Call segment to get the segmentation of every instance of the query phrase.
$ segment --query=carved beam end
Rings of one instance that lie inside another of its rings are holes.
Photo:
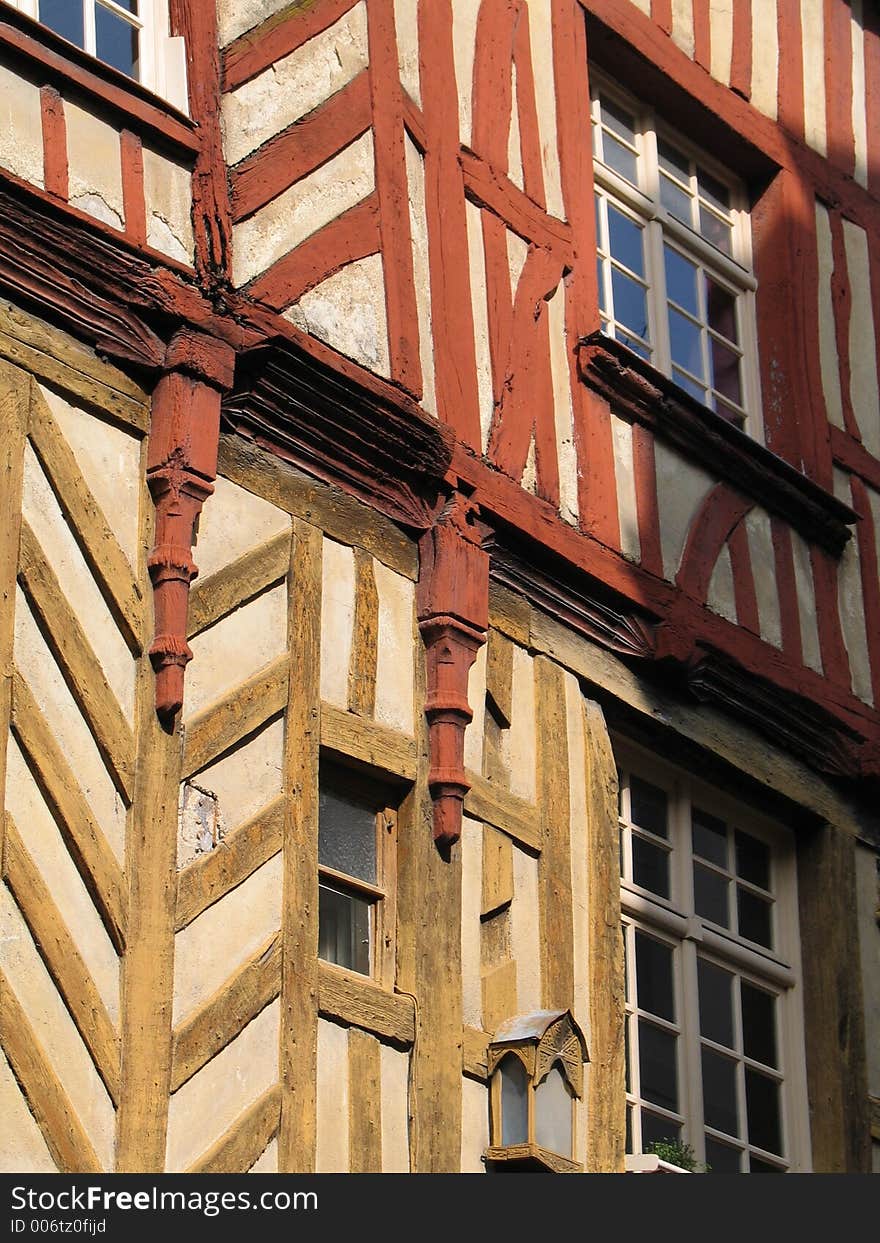
[[[425,712],[428,724],[430,765],[428,781],[434,808],[434,840],[446,849],[460,839],[464,799],[470,787],[464,767],[464,735],[473,713],[468,701],[468,674],[477,654],[487,637],[489,559],[481,544],[481,533],[475,521],[476,508],[458,492],[449,501],[432,529],[423,536],[420,546],[420,576],[418,590],[419,627],[426,649],[427,690]]]
[[[155,631],[149,653],[156,675],[156,712],[166,724],[182,708],[185,668],[193,654],[186,641],[189,588],[198,571],[192,556],[196,524],[205,500],[212,494],[217,465],[221,388],[231,382],[234,357],[229,346],[184,329],[171,340],[166,353],[166,369],[153,394],[146,480],[156,509],[154,545],[147,564],[153,588]]]

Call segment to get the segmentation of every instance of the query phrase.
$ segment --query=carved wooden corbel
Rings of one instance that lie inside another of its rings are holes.
[[[476,509],[461,492],[453,494],[434,525],[420,540],[420,573],[417,598],[419,626],[426,649],[427,685],[425,712],[428,721],[430,765],[428,781],[434,808],[433,838],[442,848],[450,846],[460,839],[464,796],[470,788],[464,769],[464,732],[473,715],[468,699],[468,675],[477,653],[487,639],[489,558],[481,545],[481,533],[474,521]]]
[[[156,676],[155,704],[158,715],[167,723],[182,706],[185,666],[193,656],[186,639],[189,587],[199,572],[192,558],[195,525],[205,500],[212,494],[217,465],[221,396],[232,385],[234,357],[231,347],[212,338],[182,328],[172,339],[166,351],[164,372],[153,393],[147,469],[147,481],[156,510],[155,541],[147,564],[153,586],[155,631],[149,652]]]

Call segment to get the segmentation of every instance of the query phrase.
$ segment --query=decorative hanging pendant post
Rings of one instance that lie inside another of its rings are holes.
[[[212,494],[217,467],[220,407],[223,391],[232,386],[234,359],[232,348],[212,338],[182,329],[172,338],[166,353],[165,370],[153,393],[147,471],[147,481],[156,510],[155,542],[148,563],[154,597],[155,636],[149,650],[156,677],[156,712],[167,725],[182,706],[185,668],[193,654],[186,640],[189,588],[199,571],[192,558],[195,525],[205,500]]]
[[[475,521],[476,507],[458,491],[451,497],[436,522],[420,541],[420,574],[417,594],[419,627],[426,649],[427,685],[425,712],[429,727],[429,786],[434,808],[434,840],[446,849],[460,839],[464,799],[470,787],[464,768],[464,732],[474,713],[468,702],[468,673],[481,646],[487,641],[489,558],[481,545],[481,533]]]

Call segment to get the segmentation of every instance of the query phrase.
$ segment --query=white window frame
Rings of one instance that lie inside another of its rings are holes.
[[[667,1112],[638,1096],[638,1012],[634,1005],[636,928],[672,948],[675,1019],[670,1024],[650,1014],[650,1022],[678,1032],[677,1053],[678,1113],[668,1113],[671,1122],[681,1122],[681,1140],[691,1145],[699,1162],[706,1162],[706,1130],[703,1120],[701,1048],[706,1041],[700,1031],[697,965],[699,957],[775,995],[783,1156],[765,1154],[741,1137],[740,1148],[794,1173],[811,1170],[794,836],[791,831],[628,741],[614,740],[614,752],[626,786],[630,772],[667,791],[670,895],[667,900],[633,883],[627,796],[621,798],[622,919],[627,945],[627,985],[626,1018],[631,1076],[626,1108],[631,1111],[633,1152],[640,1153],[640,1107],[644,1105],[653,1115]],[[774,945],[771,951],[695,914],[690,811],[692,804],[725,820],[731,832],[737,827],[768,844],[771,852],[771,885],[774,896]],[[744,1067],[750,1063],[743,1053],[736,987],[733,1006],[737,1069],[738,1114],[742,1124],[745,1120]]]
[[[757,284],[753,269],[749,203],[745,186],[710,155],[657,117],[654,112],[595,68],[590,68],[591,116],[591,144],[596,194],[644,226],[645,276],[652,365],[672,379],[672,365],[668,324],[663,243],[667,242],[702,267],[735,296],[741,365],[741,402],[744,414],[740,427],[755,439],[763,439],[755,295]],[[694,229],[672,216],[660,200],[658,136],[694,161],[730,192],[732,227],[731,256],[724,253]],[[621,107],[635,119],[638,187],[602,161],[596,153],[594,134],[600,122],[600,96]]]
[[[188,114],[188,99],[184,39],[178,36],[170,36],[168,0],[139,0],[138,14],[134,15],[113,0],[68,0],[84,6],[84,51],[95,58],[95,3],[117,14],[141,32],[139,46],[139,84],[150,90],[181,112]],[[39,21],[39,0],[7,0],[13,6],[35,21]]]

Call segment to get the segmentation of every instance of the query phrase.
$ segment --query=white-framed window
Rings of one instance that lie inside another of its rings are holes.
[[[594,166],[598,284],[602,329],[662,371],[693,396],[754,436],[760,431],[760,403],[749,209],[745,186],[713,158],[667,126],[648,109],[597,74],[591,73],[591,113]]]
[[[319,878],[319,958],[390,986],[394,981],[397,813],[383,787],[333,761],[322,759],[320,767],[318,846]]]
[[[804,1057],[794,840],[791,832],[684,772],[662,764],[654,757],[623,744],[618,746],[621,885],[626,971],[627,1153],[646,1152],[654,1141],[690,1144],[698,1160],[715,1172],[783,1173],[810,1169]]]
[[[169,35],[168,0],[9,0],[15,7],[78,47],[153,91],[182,111],[187,112],[186,75],[183,40]]]

